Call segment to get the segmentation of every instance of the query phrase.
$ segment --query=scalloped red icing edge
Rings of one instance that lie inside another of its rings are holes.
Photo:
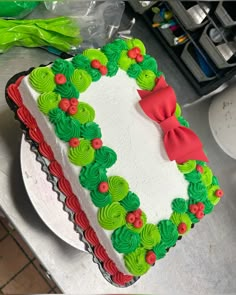
[[[85,239],[89,243],[93,250],[93,254],[103,265],[104,270],[111,275],[111,278],[114,283],[123,286],[128,283],[133,279],[133,276],[124,274],[120,272],[117,268],[115,264],[109,257],[106,252],[106,251],[99,241],[98,237],[93,229],[90,225],[85,212],[81,208],[78,200],[74,194],[71,188],[69,181],[65,178],[61,167],[59,163],[55,160],[53,152],[50,147],[46,142],[43,137],[42,133],[38,126],[36,121],[29,111],[24,105],[18,87],[24,76],[20,76],[15,83],[9,85],[7,89],[7,93],[9,98],[16,104],[18,108],[16,112],[18,117],[21,121],[29,130],[29,135],[32,141],[38,144],[38,149],[41,154],[50,161],[48,167],[51,174],[57,178],[57,184],[59,189],[66,197],[65,203],[68,208],[74,213],[74,220],[75,224],[79,226],[83,230],[83,234]]]

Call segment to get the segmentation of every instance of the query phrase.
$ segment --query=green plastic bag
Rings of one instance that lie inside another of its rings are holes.
[[[37,7],[40,2],[36,1],[2,1],[0,0],[0,17],[3,18],[10,18],[19,19],[23,18],[30,13]]]

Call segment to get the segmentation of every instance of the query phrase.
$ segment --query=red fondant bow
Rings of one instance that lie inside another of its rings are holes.
[[[201,141],[195,133],[190,129],[180,125],[180,124],[175,116],[176,104],[176,97],[173,89],[166,82],[162,75],[156,85],[152,91],[138,90],[139,95],[142,99],[139,103],[141,107],[145,114],[153,120],[159,123],[163,131],[164,135],[164,145],[168,156],[170,160],[174,160],[178,163],[183,163],[189,160],[198,160],[207,162],[208,160],[203,150]]]

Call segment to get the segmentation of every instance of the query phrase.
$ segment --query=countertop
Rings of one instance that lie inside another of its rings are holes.
[[[225,191],[225,196],[215,208],[214,212],[206,217],[185,237],[169,252],[165,259],[160,260],[148,273],[132,286],[124,289],[114,287],[105,280],[89,255],[76,249],[64,242],[48,229],[34,209],[27,195],[22,178],[20,164],[20,143],[22,135],[18,124],[14,119],[13,113],[9,109],[5,101],[4,91],[6,82],[16,73],[34,66],[54,60],[56,57],[40,49],[15,48],[0,56],[1,72],[0,77],[0,203],[2,209],[29,245],[64,293],[100,293],[165,294],[178,294],[236,294],[236,288],[236,200],[235,190],[236,176],[236,161],[227,156],[217,145],[210,131],[208,120],[208,109],[213,97],[201,100],[193,104],[189,101],[182,101],[182,103],[190,103],[183,108],[184,115],[203,142],[210,159],[210,165]],[[173,72],[169,80],[176,80]],[[166,63],[172,65],[171,61],[166,58]]]

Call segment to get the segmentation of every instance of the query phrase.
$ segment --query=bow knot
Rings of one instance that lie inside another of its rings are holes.
[[[164,135],[163,139],[165,148],[168,156],[170,160],[174,160],[178,163],[183,163],[189,160],[209,161],[204,153],[201,142],[197,135],[190,129],[184,126],[182,127],[175,116],[176,104],[176,98],[174,90],[166,82],[162,75],[156,84],[156,85],[152,91],[138,90],[138,92],[142,100],[139,103],[142,109],[147,116],[156,122],[159,123]]]

